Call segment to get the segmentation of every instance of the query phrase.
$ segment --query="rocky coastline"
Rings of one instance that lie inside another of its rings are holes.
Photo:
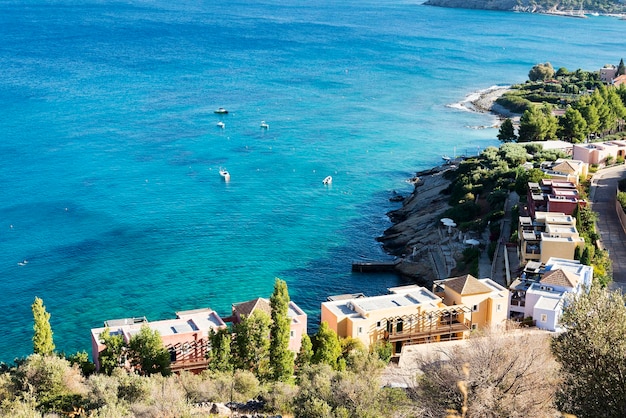
[[[625,11],[623,6],[619,2],[615,2],[608,12],[601,8],[591,8],[583,10],[574,10],[569,6],[562,6],[557,2],[542,5],[529,0],[427,0],[424,5],[448,8],[454,8],[509,11],[527,13],[534,13],[549,14],[568,17],[586,18],[586,14],[597,13],[622,17]]]
[[[463,243],[451,237],[448,230],[440,222],[444,212],[449,208],[448,197],[444,192],[451,183],[444,175],[447,171],[456,169],[456,163],[460,162],[462,157],[455,161],[419,172],[411,179],[414,184],[414,191],[402,201],[402,207],[387,214],[393,225],[377,238],[387,253],[396,257],[399,261],[395,267],[395,272],[407,279],[428,286],[435,280],[447,278],[454,269],[463,249]],[[496,99],[509,89],[509,87],[492,87],[472,95],[464,102],[464,106],[470,110],[483,113],[490,112],[502,117],[510,117],[514,115],[495,103]]]

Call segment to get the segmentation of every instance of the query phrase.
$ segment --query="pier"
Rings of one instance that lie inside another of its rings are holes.
[[[400,263],[400,260],[394,260],[390,261],[352,261],[352,271],[355,272],[365,273],[368,272],[390,272],[394,271],[396,266]]]

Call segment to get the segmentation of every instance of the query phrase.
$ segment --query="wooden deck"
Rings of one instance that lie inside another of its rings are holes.
[[[402,342],[413,343],[422,340],[426,341],[431,337],[439,337],[445,335],[449,335],[466,332],[471,330],[471,321],[465,321],[464,323],[458,322],[453,322],[447,325],[440,325],[419,330],[412,329],[408,329],[405,331],[394,332],[388,335],[388,341],[393,342]]]

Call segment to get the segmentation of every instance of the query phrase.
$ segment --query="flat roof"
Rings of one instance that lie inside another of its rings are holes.
[[[434,302],[441,299],[428,291],[424,292],[425,288],[408,293],[402,294],[395,294],[373,297],[354,300],[352,303],[360,308],[364,311],[369,312],[406,306],[416,306],[425,303]]]
[[[99,334],[107,328],[110,329],[111,334],[120,333],[125,333],[131,336],[137,334],[144,325],[153,330],[157,330],[161,336],[165,336],[193,332],[200,332],[205,336],[210,329],[215,329],[227,326],[216,312],[209,308],[198,309],[178,312],[176,318],[150,322],[144,317],[120,319],[105,321],[105,327],[92,329],[92,334]]]
[[[561,301],[561,298],[549,297],[545,296],[541,296],[536,303],[534,307],[536,309],[548,310],[553,311],[558,307]]]
[[[392,288],[388,290],[398,293],[362,298],[344,299],[324,302],[321,304],[331,311],[336,315],[343,316],[348,316],[357,319],[370,312],[374,312],[380,310],[385,310],[410,306],[418,306],[428,304],[436,308],[442,299],[424,287],[413,285]]]

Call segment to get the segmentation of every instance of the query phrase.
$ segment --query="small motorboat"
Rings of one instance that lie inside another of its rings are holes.
[[[328,185],[332,183],[332,176],[327,176],[325,179],[324,177],[323,184]]]
[[[441,157],[444,161],[448,162],[452,159],[447,155],[442,155]]]
[[[263,129],[269,129],[269,123],[268,125],[265,121],[261,121],[260,127]]]
[[[221,121],[220,120],[217,124],[217,127],[222,128],[222,129],[225,128],[225,123]]]
[[[228,114],[228,110],[227,110],[224,108],[221,107],[217,109],[214,112],[214,113],[219,114]]]
[[[230,175],[228,171],[224,168],[220,167],[219,172],[219,174],[223,177],[225,181],[229,181],[230,179]]]

